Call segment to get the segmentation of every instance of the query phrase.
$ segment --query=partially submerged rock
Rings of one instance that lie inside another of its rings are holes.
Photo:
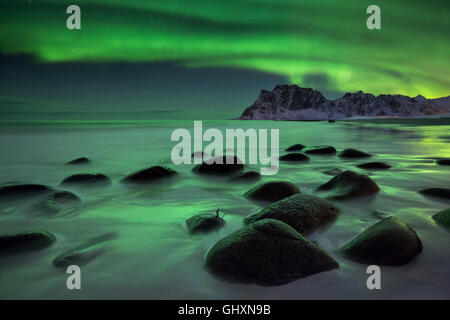
[[[69,185],[92,186],[106,186],[111,184],[112,183],[110,178],[105,175],[101,174],[75,174],[64,179],[61,183],[61,185]]]
[[[303,154],[299,153],[289,153],[279,157],[280,162],[281,161],[296,162],[302,162],[309,161],[310,159],[309,157]]]
[[[329,191],[328,198],[338,200],[343,200],[361,197],[370,195],[375,194],[381,190],[376,183],[371,179],[367,176],[356,173],[352,171],[344,171],[344,172],[336,176],[326,183],[318,187],[317,191]]]
[[[297,279],[306,277],[316,273],[324,272],[339,267],[338,263],[325,251],[305,238],[288,225],[280,221],[269,219],[265,219],[246,226],[216,243],[208,253],[206,259],[206,268],[221,278],[231,281],[243,283],[251,283],[268,286],[285,284]]]
[[[427,188],[429,189],[424,189],[419,191],[419,193],[423,194],[423,195],[436,197],[444,199],[450,200],[450,188]]]
[[[413,260],[416,255],[422,251],[422,244],[415,231],[403,222],[394,217],[388,217],[370,227],[358,235],[344,246],[340,250],[345,256],[354,261],[366,264],[385,265],[394,266],[403,265]]]
[[[193,170],[195,173],[209,175],[221,175],[223,176],[230,175],[242,172],[244,168],[243,162],[239,158],[235,156],[219,156],[221,157],[216,157],[208,160],[208,162],[204,162],[201,164],[194,167]]]
[[[339,154],[339,157],[346,158],[360,158],[369,157],[373,156],[369,154],[356,149],[349,148],[344,150]]]
[[[261,179],[261,175],[259,172],[253,171],[246,171],[248,172],[239,173],[232,176],[230,178],[231,181],[242,182],[251,182],[258,181]]]
[[[392,167],[388,164],[383,162],[367,162],[369,163],[365,163],[357,165],[358,168],[367,169],[388,169]]]
[[[203,214],[197,214],[186,220],[186,223],[189,233],[193,234],[200,233],[204,233],[220,229],[222,227],[225,225],[225,220],[217,214],[201,213]]]
[[[442,225],[448,228],[450,228],[450,208],[448,208],[441,211],[440,211],[432,216],[433,220],[435,220],[437,223]]]
[[[44,185],[34,184],[22,184],[18,185],[11,185],[5,186],[0,188],[0,200],[9,200],[19,198],[24,198],[37,196],[49,193],[53,191],[50,187]]]
[[[245,193],[244,196],[252,200],[259,201],[274,202],[288,197],[294,194],[300,193],[300,190],[297,186],[290,182],[284,181],[274,181],[261,184],[256,186]]]
[[[291,146],[286,149],[286,151],[291,152],[295,151],[299,151],[303,149],[304,147],[305,149],[305,146],[301,144],[295,144]]]
[[[124,183],[145,184],[154,182],[155,180],[159,180],[165,178],[171,177],[177,175],[176,171],[172,170],[172,169],[160,166],[154,166],[147,169],[141,170],[124,177],[120,182]]]
[[[450,165],[450,159],[440,159],[436,161],[437,164],[442,165]]]
[[[39,230],[33,230],[29,231],[25,231],[16,233],[0,235],[0,256],[6,254],[35,250],[41,249],[49,246],[54,243],[56,239],[54,235],[48,232]]]
[[[302,234],[307,234],[312,232],[327,224],[335,219],[339,213],[340,210],[330,202],[324,199],[305,194],[296,194],[277,202],[273,203],[254,214],[245,218],[243,223],[248,224],[253,223],[257,221],[269,218],[279,220],[287,224]]]
[[[51,194],[47,196],[43,199],[37,202],[32,205],[29,211],[32,216],[46,216],[55,215],[61,212],[62,210],[76,207],[82,202],[80,198],[76,195],[70,192],[66,191],[59,191]]]
[[[90,162],[91,161],[87,158],[85,157],[82,157],[75,159],[66,163],[66,165],[76,165],[89,164]]]
[[[334,147],[330,146],[325,146],[323,147],[314,147],[309,149],[305,151],[305,153],[315,155],[331,155],[336,154],[336,150]]]

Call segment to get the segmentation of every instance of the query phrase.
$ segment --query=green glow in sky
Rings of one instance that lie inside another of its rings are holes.
[[[42,61],[51,63],[71,61],[103,62],[120,61],[144,62],[175,61],[188,67],[235,67],[252,69],[285,76],[288,82],[302,85],[308,76],[321,76],[322,85],[338,91],[352,91],[361,90],[375,94],[388,93],[406,94],[412,96],[419,94],[432,98],[449,95],[450,45],[449,10],[447,1],[376,1],[354,0],[345,1],[325,0],[169,0],[165,1],[111,0],[79,0],[75,1],[55,0],[28,1],[2,0],[0,14],[0,51],[4,54],[32,54]],[[71,4],[80,5],[82,14],[82,30],[72,32],[66,28],[66,7]],[[371,3],[381,7],[382,30],[367,30],[365,10]]]

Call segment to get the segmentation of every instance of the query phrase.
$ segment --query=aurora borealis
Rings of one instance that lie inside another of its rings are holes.
[[[240,77],[239,72],[256,72],[273,76],[273,82],[283,81],[334,93],[362,90],[376,94],[403,94],[414,96],[421,94],[430,99],[449,95],[450,49],[449,7],[446,1],[351,1],[253,0],[221,0],[119,1],[81,0],[75,1],[48,0],[36,1],[2,0],[0,14],[0,53],[6,57],[21,55],[32,57],[32,64],[51,65],[71,64],[106,67],[119,63],[176,65],[183,70],[236,70],[240,71],[225,80],[231,82]],[[81,30],[71,31],[66,28],[66,7],[71,4],[79,4],[82,14]],[[382,30],[368,30],[365,25],[367,17],[366,8],[372,3],[381,7]],[[10,95],[14,81],[2,73],[0,82],[8,84],[8,89],[0,92],[4,99],[18,99]],[[241,104],[231,106],[242,111],[246,106],[248,97],[257,95],[253,86]],[[219,96],[214,94],[210,102],[220,98],[220,89]],[[205,95],[214,83],[209,83]],[[96,74],[95,67],[89,73]],[[172,84],[179,80],[174,78]]]

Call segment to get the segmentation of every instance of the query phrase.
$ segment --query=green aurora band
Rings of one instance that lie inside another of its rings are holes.
[[[285,76],[288,82],[301,85],[306,75],[315,74],[324,76],[330,88],[341,91],[355,91],[360,89],[376,94],[395,93],[413,96],[420,94],[432,98],[448,95],[450,66],[448,1],[376,1],[354,0],[345,1],[323,0],[308,1],[296,0],[176,0],[163,1],[113,0],[108,1],[92,0],[67,1],[63,0],[2,0],[0,7],[0,53],[5,54],[29,54],[44,63],[75,61],[102,63],[121,61],[142,62],[172,61],[188,67],[221,67],[244,68]],[[66,7],[71,4],[79,4],[82,14],[82,30],[71,31],[66,28]],[[368,30],[366,26],[366,9],[372,3],[381,7],[382,30]]]

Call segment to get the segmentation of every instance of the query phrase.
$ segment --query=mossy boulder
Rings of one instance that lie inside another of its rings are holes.
[[[253,171],[246,171],[248,172],[239,173],[231,176],[230,179],[231,181],[240,182],[253,182],[258,181],[261,179],[261,175],[259,172]]]
[[[302,234],[307,234],[316,230],[334,220],[340,212],[340,209],[327,200],[310,195],[302,194],[296,194],[274,203],[264,208],[258,212],[245,218],[243,223],[250,224],[265,219],[275,219],[284,222]]]
[[[87,158],[85,157],[82,157],[75,159],[66,163],[66,165],[83,165],[91,163],[89,162],[91,161]]]
[[[234,156],[222,156],[218,157],[212,158],[198,165],[193,168],[193,172],[198,173],[196,174],[211,175],[228,176],[242,172],[244,168],[244,164],[238,157]]]
[[[424,189],[419,191],[419,193],[423,194],[423,195],[441,198],[444,199],[450,200],[450,188],[427,188],[429,189]]]
[[[189,233],[193,234],[200,233],[204,233],[220,229],[222,227],[225,225],[225,221],[223,218],[216,214],[203,213],[201,214],[195,215],[190,218],[186,220],[186,223]]]
[[[444,226],[448,228],[450,228],[450,208],[448,208],[441,211],[440,211],[432,216],[433,220],[434,220],[439,224]]]
[[[305,153],[315,155],[333,155],[337,152],[335,148],[331,146],[319,146],[317,147],[312,147],[305,150]]]
[[[279,157],[280,162],[281,161],[290,162],[305,162],[310,160],[311,159],[307,156],[303,154],[299,153],[289,153]]]
[[[354,261],[366,264],[397,266],[407,264],[416,257],[416,255],[422,251],[422,243],[414,230],[396,217],[389,217],[369,227],[341,248],[340,251],[348,258]]]
[[[68,177],[64,179],[61,183],[61,185],[74,186],[106,186],[111,185],[112,182],[110,178],[103,174],[95,173],[97,174],[76,174]]]
[[[141,170],[126,176],[121,181],[122,183],[139,184],[146,184],[154,182],[154,181],[175,176],[177,173],[172,169],[160,166],[154,166],[147,169]]]
[[[0,256],[8,254],[16,253],[41,249],[49,246],[53,244],[56,240],[55,236],[49,232],[38,230],[30,230],[16,233],[8,234],[4,234],[0,235]]]
[[[352,171],[344,171],[343,173],[339,174],[331,179],[327,183],[323,184],[316,189],[319,191],[328,191],[327,198],[338,200],[344,200],[367,196],[375,194],[379,192],[380,190],[379,186],[371,179],[367,176],[356,173]]]
[[[325,251],[305,238],[288,225],[280,221],[271,219],[265,219],[249,225],[226,237],[215,244],[208,253],[206,259],[206,269],[223,279],[235,282],[257,284],[267,286],[280,285],[318,273],[328,271],[339,267],[338,263]]]
[[[358,168],[365,169],[372,169],[379,170],[388,169],[392,167],[388,164],[383,162],[367,162],[369,163],[365,163],[357,165]]]
[[[294,194],[300,193],[300,190],[297,186],[290,182],[284,181],[272,181],[255,186],[243,195],[247,198],[255,201],[274,202],[286,198]]]
[[[305,148],[305,146],[301,144],[295,144],[291,146],[286,149],[286,151],[291,152],[295,151],[299,151]]]
[[[339,153],[339,157],[346,158],[362,158],[371,157],[373,156],[369,154],[356,149],[348,148],[349,149],[344,149],[343,151]]]

